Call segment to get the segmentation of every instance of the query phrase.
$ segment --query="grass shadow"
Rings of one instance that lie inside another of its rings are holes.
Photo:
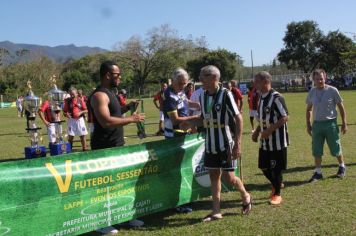
[[[0,137],[3,136],[14,136],[18,135],[18,137],[23,137],[21,136],[25,134],[22,132],[16,132],[18,133],[14,132],[16,133],[0,133]]]
[[[315,169],[315,166],[306,166],[304,167],[297,167],[289,168],[286,170],[282,172],[284,173],[290,173],[297,172],[310,171]],[[323,165],[322,163],[322,168],[337,168],[339,166],[336,162],[335,164],[331,164]],[[346,166],[355,166],[356,164],[356,163],[346,163]]]
[[[0,163],[4,162],[17,161],[25,160],[25,158],[18,158],[14,159],[2,159],[1,158]]]

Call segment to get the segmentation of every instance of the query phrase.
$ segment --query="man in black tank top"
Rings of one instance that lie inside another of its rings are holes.
[[[123,126],[132,123],[144,121],[144,114],[137,114],[135,112],[132,116],[126,117],[122,117],[122,113],[128,110],[129,106],[121,107],[119,102],[115,95],[111,90],[112,88],[116,87],[120,84],[121,74],[118,65],[110,61],[107,61],[101,64],[100,70],[101,84],[90,96],[90,106],[93,116],[94,129],[93,136],[91,140],[91,147],[93,150],[114,147],[123,146],[124,144]]]
[[[133,115],[128,117],[122,117],[122,113],[126,112],[131,104],[124,107],[121,107],[119,102],[115,95],[111,90],[112,88],[116,87],[120,84],[121,74],[118,65],[110,61],[102,62],[100,69],[100,74],[101,84],[90,96],[90,108],[93,115],[94,131],[91,140],[91,148],[92,150],[123,146],[124,142],[123,126],[132,123],[142,122],[145,118],[144,114],[133,113]],[[104,233],[114,233],[118,231],[112,227],[107,227],[97,230]],[[142,226],[143,222],[138,220],[134,220],[127,223],[130,225],[135,226]]]

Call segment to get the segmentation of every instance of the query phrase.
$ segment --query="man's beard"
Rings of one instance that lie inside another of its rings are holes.
[[[110,86],[111,88],[115,88],[118,87],[118,86],[114,79],[111,79],[110,82]]]

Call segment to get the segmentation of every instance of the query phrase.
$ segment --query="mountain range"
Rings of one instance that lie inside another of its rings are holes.
[[[24,60],[30,60],[36,55],[45,56],[58,62],[62,62],[72,58],[77,59],[90,54],[95,54],[100,53],[107,52],[107,50],[97,47],[80,46],[80,47],[74,45],[74,44],[55,46],[53,47],[40,45],[30,44],[15,43],[8,41],[2,41],[0,44],[0,50],[4,51],[5,48],[8,53],[7,61],[11,61],[16,60],[22,61],[19,55],[23,56]]]

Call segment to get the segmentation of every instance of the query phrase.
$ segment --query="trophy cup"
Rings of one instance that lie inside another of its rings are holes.
[[[71,147],[69,142],[65,142],[63,138],[62,127],[63,120],[60,120],[60,112],[62,111],[62,107],[64,102],[63,97],[64,99],[64,92],[61,90],[57,88],[56,81],[56,77],[54,74],[51,78],[51,80],[53,84],[53,88],[49,91],[48,92],[49,100],[51,109],[54,114],[54,120],[50,123],[54,123],[55,127],[56,139],[55,143],[50,143],[49,146],[51,156],[58,155],[65,153],[70,153],[71,151]]]
[[[31,146],[27,147],[25,147],[25,158],[45,157],[46,155],[46,150],[45,146],[41,146],[38,144],[40,140],[38,130],[42,128],[38,127],[37,128],[35,121],[37,112],[39,108],[40,103],[40,99],[34,95],[33,91],[32,90],[31,81],[28,81],[27,84],[29,90],[28,94],[29,95],[25,97],[25,108],[30,114],[28,118],[29,122],[29,128],[25,128],[29,133],[30,138],[31,142]]]

